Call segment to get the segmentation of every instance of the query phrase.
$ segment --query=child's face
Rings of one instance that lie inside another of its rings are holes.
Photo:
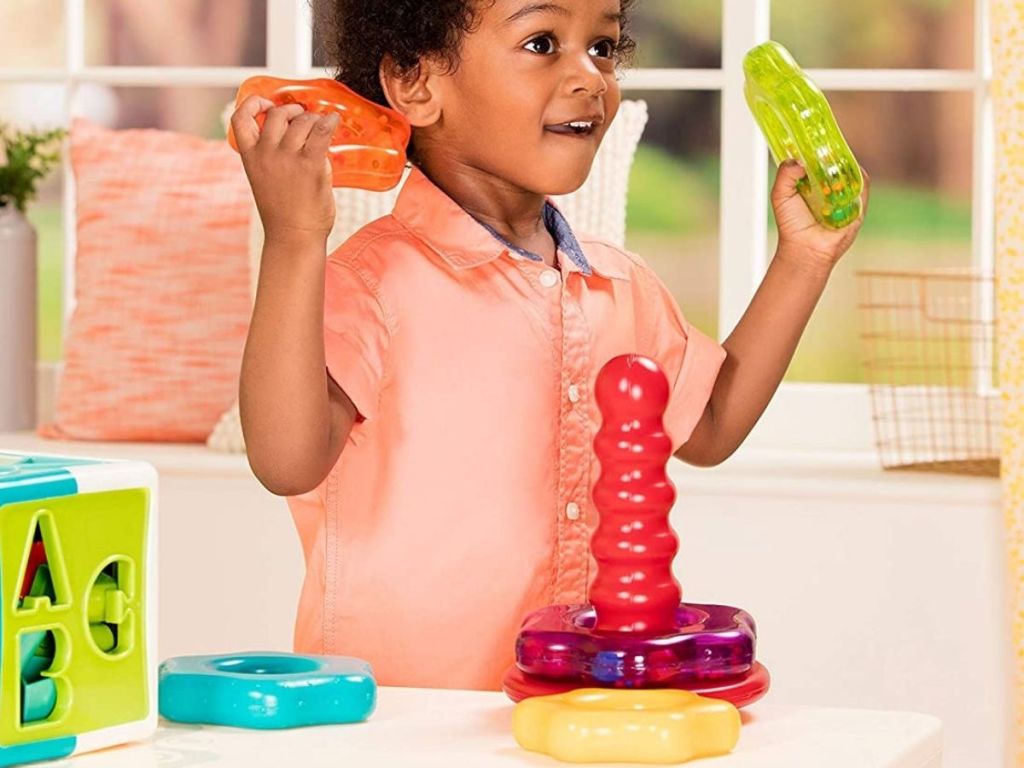
[[[481,0],[476,28],[465,36],[457,69],[437,83],[440,108],[439,120],[427,129],[431,133],[424,149],[442,148],[446,160],[456,160],[517,186],[540,194],[564,194],[579,188],[587,178],[598,147],[617,112],[622,97],[616,77],[614,55],[619,36],[620,0]],[[578,120],[593,125],[580,133],[566,124]]]

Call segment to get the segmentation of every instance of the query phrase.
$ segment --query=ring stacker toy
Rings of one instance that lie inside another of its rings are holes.
[[[602,469],[592,493],[599,520],[591,544],[598,571],[589,591],[590,605],[553,605],[526,616],[516,643],[516,662],[505,674],[502,687],[513,701],[585,688],[647,689],[675,688],[726,700],[740,708],[762,697],[769,687],[769,672],[755,659],[756,627],[750,614],[729,606],[680,603],[681,590],[670,569],[679,543],[667,520],[676,495],[665,466],[671,454],[671,442],[661,423],[669,395],[668,380],[653,361],[632,354],[611,359],[598,374],[595,395],[604,421],[593,446]]]
[[[222,656],[194,656],[169,659],[159,667],[159,714],[170,720],[187,723],[200,723],[254,729],[279,729],[317,725],[354,723],[366,720],[375,709],[377,688],[369,663],[360,659],[336,656],[315,656],[268,652],[253,652]]]
[[[642,690],[580,689],[567,693],[527,699],[517,704],[513,719],[514,735],[521,748],[543,753],[565,762],[681,763],[696,758],[721,755],[730,752],[738,742],[741,722],[738,710],[728,702],[674,689]]]
[[[401,179],[407,162],[406,149],[411,137],[411,125],[401,113],[365,99],[340,82],[331,79],[293,80],[264,76],[257,76],[244,80],[236,96],[236,107],[251,95],[257,94],[279,105],[298,103],[308,111],[320,114],[337,113],[340,119],[331,139],[328,156],[332,167],[332,186],[361,188],[373,191],[385,191],[397,185]],[[227,137],[229,144],[238,152],[234,131],[229,127]],[[262,129],[266,116],[266,111],[256,116],[257,125]]]
[[[780,164],[789,158],[799,160],[808,174],[796,186],[816,219],[828,228],[841,229],[857,220],[861,212],[862,172],[839,128],[828,102],[820,89],[801,69],[787,50],[775,41],[769,41],[750,50],[744,59],[745,95],[749,108],[766,139],[775,163]]]

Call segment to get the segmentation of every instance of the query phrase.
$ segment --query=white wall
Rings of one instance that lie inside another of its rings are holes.
[[[920,711],[936,715],[944,722],[946,768],[1000,768],[1008,763],[1009,646],[998,482],[936,475],[882,473],[869,455],[815,456],[747,451],[720,468],[700,471],[673,461],[672,473],[680,493],[672,522],[682,542],[675,566],[687,601],[728,603],[749,610],[759,625],[758,655],[773,675],[769,703]],[[283,502],[264,491],[249,473],[242,457],[213,454],[199,447],[60,444],[29,437],[0,435],[0,448],[146,458],[159,468],[161,488],[161,556],[160,657],[257,649],[290,649],[293,612],[303,570],[298,542]]]
[[[817,457],[746,454],[720,468],[700,471],[677,464],[672,471],[680,494],[672,521],[681,541],[675,567],[687,601],[734,604],[751,612],[759,627],[758,656],[774,675],[769,699],[777,703],[908,710],[931,713],[943,720],[946,746],[944,766],[955,768],[995,768],[1009,764],[1009,627],[998,481],[928,474],[882,473],[870,456]]]

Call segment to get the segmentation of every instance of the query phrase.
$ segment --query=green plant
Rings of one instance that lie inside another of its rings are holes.
[[[60,159],[61,142],[66,134],[65,129],[54,129],[39,131],[22,131],[0,121],[0,208],[13,204],[20,212],[25,212],[26,204],[35,198],[37,183],[50,172]]]

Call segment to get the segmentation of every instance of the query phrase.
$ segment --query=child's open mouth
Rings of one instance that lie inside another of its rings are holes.
[[[546,126],[545,131],[561,135],[583,137],[592,135],[597,129],[599,122],[594,120],[578,120],[564,123]]]

